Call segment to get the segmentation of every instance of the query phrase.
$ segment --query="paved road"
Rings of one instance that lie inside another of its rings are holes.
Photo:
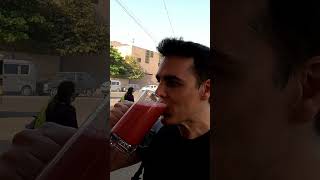
[[[0,118],[4,118],[15,117],[31,117],[36,116],[38,112],[20,112],[4,111],[0,111]]]
[[[110,176],[110,180],[131,180],[131,178],[135,173],[138,169],[140,165],[140,163],[137,164],[126,168],[123,168],[113,172],[111,172]]]

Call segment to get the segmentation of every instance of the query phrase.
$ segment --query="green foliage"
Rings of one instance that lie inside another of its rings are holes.
[[[128,76],[128,68],[129,68],[127,64],[125,63],[124,59],[119,52],[115,48],[111,46],[110,49],[110,75],[113,77],[124,77]]]
[[[103,52],[107,49],[109,40],[108,37],[108,28],[106,23],[98,22],[94,5],[91,0],[6,0],[1,0],[0,5],[0,42],[2,47],[21,47],[26,49],[31,48],[36,48],[41,51],[43,50],[61,55],[86,54]]]
[[[54,29],[53,38],[53,46],[57,49],[61,55],[70,54],[80,54],[97,53],[105,51],[108,46],[109,41],[108,36],[108,28],[106,24],[98,21],[97,20],[96,14],[92,0],[61,0],[58,6],[62,14],[59,18],[52,19],[56,25]]]
[[[143,78],[145,74],[143,70],[139,64],[136,60],[136,58],[132,57],[126,57],[125,60],[127,64],[128,64],[130,68],[129,70],[129,74],[128,78],[131,79],[139,79]]]
[[[140,79],[144,77],[144,72],[143,70],[135,59],[136,58],[130,57],[123,58],[119,52],[115,48],[111,46],[110,49],[110,74],[112,77],[116,77],[134,79]]]
[[[44,16],[40,15],[38,11],[40,7],[40,5],[37,0],[30,0],[26,1],[20,0],[1,0],[0,5],[0,43],[11,45],[18,42],[28,40],[32,37],[34,31],[33,30],[36,26],[40,30],[45,24],[46,20]]]

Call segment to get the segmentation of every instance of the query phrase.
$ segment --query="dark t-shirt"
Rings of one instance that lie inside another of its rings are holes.
[[[210,176],[210,146],[209,142],[210,138],[210,131],[203,135],[197,138],[192,140],[183,138],[180,134],[180,132],[177,126],[164,126],[154,137],[148,148],[139,150],[139,154],[142,160],[144,168],[143,180],[166,180],[170,179],[185,180],[192,179],[207,180]]]
[[[50,102],[47,109],[46,110],[46,121],[48,122],[52,122],[65,126],[73,127],[74,128],[78,128],[77,120],[76,115],[76,111],[74,107],[70,105],[64,103],[58,102]]]
[[[134,96],[131,94],[126,93],[124,97],[124,100],[130,101],[134,102]]]

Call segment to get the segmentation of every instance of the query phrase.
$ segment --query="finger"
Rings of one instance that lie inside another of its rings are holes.
[[[130,108],[131,104],[127,103],[117,103],[115,104],[113,109],[115,109],[119,110],[124,113]]]
[[[26,151],[23,147],[13,146],[11,149],[3,154],[2,159],[7,162],[8,165],[15,169],[16,173],[25,180],[34,180],[43,168],[45,164]]]
[[[110,112],[110,117],[113,116],[114,116],[117,121],[122,117],[125,113],[118,109],[112,109]]]
[[[77,130],[77,129],[65,126],[59,125],[55,123],[47,122],[49,123],[45,123],[42,127],[38,129],[40,132],[40,133],[49,138],[61,146],[62,146],[74,135]]]
[[[115,115],[111,113],[110,116],[110,121],[109,122],[110,128],[114,128],[112,127],[118,122],[120,118],[116,117]]]
[[[19,176],[16,172],[14,168],[10,167],[10,165],[8,165],[6,161],[1,160],[0,163],[0,179],[3,180],[23,180],[23,179],[20,175]]]
[[[41,134],[39,131],[35,130],[25,130],[15,135],[13,139],[13,145],[19,147],[24,148],[25,150],[44,163],[46,163],[53,159],[56,154],[58,153],[61,148],[61,146],[51,139]]]

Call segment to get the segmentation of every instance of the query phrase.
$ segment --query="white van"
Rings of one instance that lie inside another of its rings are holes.
[[[4,94],[7,94],[12,93],[17,94],[17,93],[25,96],[29,96],[34,94],[36,89],[36,84],[37,74],[35,66],[32,62],[24,60],[4,59],[0,61],[0,81],[2,81],[2,89]]]
[[[110,80],[111,82],[110,91],[114,91],[119,92],[121,91],[121,82],[118,80]]]

